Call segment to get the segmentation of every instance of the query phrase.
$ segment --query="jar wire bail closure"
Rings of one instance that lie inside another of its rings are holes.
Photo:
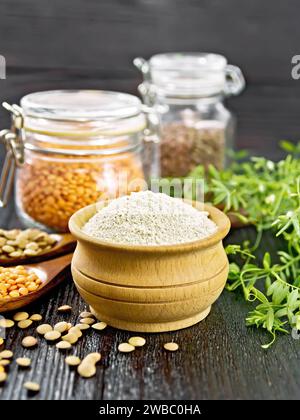
[[[12,125],[10,130],[7,129],[0,131],[0,140],[4,145],[6,149],[6,154],[4,163],[0,178],[0,208],[4,207],[7,205],[13,184],[15,171],[16,166],[22,166],[24,162],[24,118],[22,110],[18,105],[11,105],[5,102],[2,104],[5,109],[11,113],[12,121]]]

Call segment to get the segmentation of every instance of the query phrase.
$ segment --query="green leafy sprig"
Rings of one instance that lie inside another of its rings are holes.
[[[255,308],[249,313],[246,319],[246,325],[266,329],[271,335],[271,341],[261,347],[268,348],[274,343],[277,333],[289,333],[293,330],[300,331],[300,158],[300,143],[296,145],[286,141],[282,141],[280,146],[288,153],[286,158],[276,163],[262,157],[254,157],[247,161],[240,162],[237,158],[228,169],[219,171],[211,166],[208,173],[208,181],[206,185],[206,192],[214,205],[221,206],[225,212],[233,213],[239,218],[241,222],[253,225],[257,231],[257,238],[254,244],[228,245],[226,249],[230,262],[230,266],[227,289],[231,291],[242,290],[245,300],[256,304]],[[283,241],[282,249],[277,253],[276,262],[271,261],[270,253],[265,253],[261,265],[255,255],[263,234],[267,230],[273,231],[274,237],[281,237]],[[203,177],[203,167],[198,167],[188,176],[196,179]],[[238,158],[245,157],[244,153],[239,152]]]

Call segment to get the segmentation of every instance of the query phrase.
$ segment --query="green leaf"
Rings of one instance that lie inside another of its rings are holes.
[[[250,291],[249,299],[249,301],[252,295],[255,299],[254,300],[258,299],[261,302],[269,304],[269,302],[267,298],[261,291],[254,287],[252,287]]]
[[[294,153],[296,149],[295,145],[291,142],[284,140],[283,140],[279,142],[281,148],[286,151],[290,153]]]
[[[293,306],[294,308],[295,302],[296,304],[299,296],[299,291],[296,289],[292,291],[289,295],[287,301],[288,306],[292,308]]]
[[[264,268],[268,270],[269,268],[270,270],[271,262],[271,257],[269,253],[270,252],[266,252],[263,259],[263,264]]]
[[[273,328],[274,322],[274,311],[271,307],[268,311],[266,321],[266,326],[268,331],[271,332]]]
[[[286,306],[285,308],[283,308],[279,310],[275,313],[275,317],[278,318],[280,318],[286,316],[288,311],[287,310]]]

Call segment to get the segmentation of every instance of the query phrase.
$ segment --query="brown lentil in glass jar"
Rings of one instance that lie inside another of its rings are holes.
[[[226,149],[231,149],[233,145],[235,128],[235,119],[231,112],[223,104],[224,98],[230,95],[236,95],[241,92],[245,85],[243,76],[239,68],[229,64],[224,56],[212,53],[174,52],[175,53],[156,54],[147,61],[142,58],[135,58],[134,63],[143,74],[144,82],[138,87],[146,105],[154,107],[164,107],[165,111],[160,115],[161,147],[160,159],[162,177],[186,177],[197,165],[202,165],[205,169],[211,164],[220,170],[226,163]]]

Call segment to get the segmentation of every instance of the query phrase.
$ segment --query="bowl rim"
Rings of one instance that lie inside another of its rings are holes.
[[[71,232],[79,242],[84,242],[102,248],[127,252],[156,252],[166,252],[189,251],[195,249],[208,248],[216,244],[224,239],[230,230],[231,224],[230,220],[226,214],[214,206],[205,203],[201,203],[205,206],[203,210],[208,212],[211,220],[215,222],[218,228],[215,233],[205,238],[194,241],[183,243],[168,245],[147,245],[121,244],[108,242],[91,236],[84,233],[78,223],[78,218],[84,215],[94,209],[96,214],[98,202],[84,207],[74,213],[69,220],[69,228]],[[199,204],[194,201],[193,200],[192,205]]]

